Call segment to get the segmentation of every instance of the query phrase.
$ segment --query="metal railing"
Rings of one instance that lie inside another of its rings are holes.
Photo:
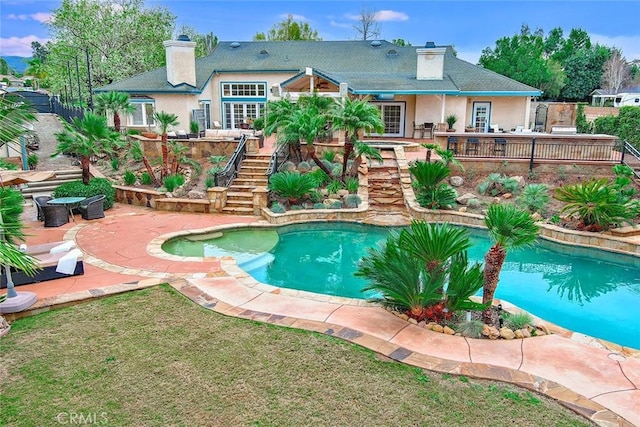
[[[232,156],[223,170],[215,174],[215,185],[219,187],[228,187],[236,177],[243,161],[246,155],[246,143],[247,135],[243,134],[240,139],[238,144]]]
[[[289,146],[286,144],[279,144],[272,154],[270,158],[266,173],[267,176],[268,181],[274,173],[275,174],[282,165],[282,164],[288,160],[289,156]]]
[[[640,178],[640,151],[628,142],[624,142],[622,145],[621,159],[621,163],[629,167],[633,170],[634,174],[637,178]]]
[[[454,152],[457,157],[494,158],[527,159],[533,164],[534,160],[554,160],[620,162],[622,156],[620,143],[616,141],[581,142],[571,143],[556,141],[540,140],[534,137],[530,140],[520,139],[516,140],[497,137],[493,140],[486,140],[475,138],[447,138],[447,149]]]

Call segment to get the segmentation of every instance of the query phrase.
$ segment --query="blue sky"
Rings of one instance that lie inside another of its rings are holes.
[[[188,25],[203,33],[213,32],[221,40],[250,40],[256,32],[266,32],[275,24],[291,13],[297,21],[306,21],[325,40],[347,40],[357,38],[353,27],[362,8],[378,11],[381,28],[381,38],[387,39],[402,38],[416,46],[432,40],[437,44],[454,44],[461,58],[475,63],[485,47],[493,47],[499,38],[519,33],[522,23],[533,29],[542,28],[545,34],[554,27],[563,27],[566,37],[572,28],[580,28],[588,32],[592,41],[621,48],[627,60],[640,59],[640,0],[614,1],[520,1],[514,0],[492,1],[331,1],[215,1],[211,0],[193,1],[186,0],[158,1],[147,0],[147,5],[162,5],[177,16],[177,26]],[[62,1],[34,0],[0,0],[0,55],[31,56],[30,41],[46,42],[50,35],[44,23],[52,12]]]

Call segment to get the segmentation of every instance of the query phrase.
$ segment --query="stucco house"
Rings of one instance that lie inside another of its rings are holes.
[[[168,66],[99,88],[95,92],[120,91],[129,93],[137,111],[126,119],[126,127],[145,129],[149,124],[151,111],[166,111],[178,115],[180,129],[189,129],[189,122],[196,116],[207,129],[219,124],[225,129],[235,129],[251,119],[263,116],[268,101],[287,96],[294,100],[302,94],[314,91],[327,96],[367,96],[381,109],[387,137],[413,137],[415,127],[422,123],[443,123],[448,115],[455,114],[458,119],[456,127],[462,130],[466,125],[485,132],[495,125],[505,129],[529,126],[531,97],[541,96],[542,91],[456,58],[452,46],[437,46],[429,41],[424,47],[398,46],[384,40],[360,41],[220,42],[211,55],[196,59],[194,53],[195,43],[182,35],[176,40],[164,41]]]

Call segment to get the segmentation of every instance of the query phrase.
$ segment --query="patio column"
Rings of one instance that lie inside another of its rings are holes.
[[[226,205],[227,201],[227,195],[228,187],[214,187],[207,190],[208,199],[210,200],[213,207],[216,212],[221,212]]]
[[[249,136],[246,141],[246,149],[248,154],[258,154],[259,152],[259,140],[257,137],[253,136]]]

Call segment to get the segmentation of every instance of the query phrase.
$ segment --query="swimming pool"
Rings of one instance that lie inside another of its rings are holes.
[[[501,273],[496,298],[506,300],[542,318],[568,329],[635,348],[640,348],[640,324],[636,313],[640,303],[640,259],[630,256],[553,243],[541,239],[533,248],[509,252]],[[170,240],[163,245],[164,250],[174,255],[191,256],[234,256],[240,266],[258,281],[280,287],[354,298],[367,298],[371,296],[361,292],[367,281],[353,276],[360,258],[366,254],[368,248],[383,242],[394,229],[353,223],[304,223],[271,228],[244,228],[229,230],[208,236],[204,235]],[[485,254],[491,243],[484,230],[468,229],[473,245],[469,252],[469,260],[482,262]]]

